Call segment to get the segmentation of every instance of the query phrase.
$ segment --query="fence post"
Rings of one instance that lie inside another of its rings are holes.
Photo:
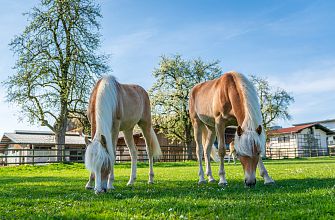
[[[32,163],[34,166],[35,152],[35,147],[36,146],[32,145]]]

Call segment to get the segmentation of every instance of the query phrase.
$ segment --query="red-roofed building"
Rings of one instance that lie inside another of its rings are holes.
[[[267,153],[269,157],[274,158],[291,158],[309,156],[317,156],[328,155],[328,135],[333,135],[335,132],[324,126],[318,123],[310,123],[308,124],[301,124],[291,127],[272,130],[268,132],[269,141],[267,145]]]

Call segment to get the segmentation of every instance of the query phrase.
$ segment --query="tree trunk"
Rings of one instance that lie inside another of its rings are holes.
[[[67,124],[67,110],[66,105],[62,105],[62,108],[59,120],[57,124],[56,123],[55,140],[57,152],[57,161],[60,162],[64,161],[65,159],[63,156],[63,152],[65,152],[65,139]]]
[[[191,131],[192,133],[191,126],[186,123],[185,124],[185,135],[186,143],[187,155],[187,159],[189,160],[193,160],[192,141],[192,138]]]

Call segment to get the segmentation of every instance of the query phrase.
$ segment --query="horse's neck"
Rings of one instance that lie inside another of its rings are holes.
[[[242,92],[239,88],[235,87],[234,86],[234,91],[230,91],[231,94],[229,95],[232,108],[232,113],[236,120],[239,126],[243,126],[242,125],[246,119],[247,113],[246,111],[244,101],[245,103],[245,99]]]

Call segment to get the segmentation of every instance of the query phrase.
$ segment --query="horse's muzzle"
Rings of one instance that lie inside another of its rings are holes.
[[[245,186],[249,188],[251,188],[255,187],[256,183],[256,179],[252,180],[249,180],[245,179],[244,183],[245,181]]]

